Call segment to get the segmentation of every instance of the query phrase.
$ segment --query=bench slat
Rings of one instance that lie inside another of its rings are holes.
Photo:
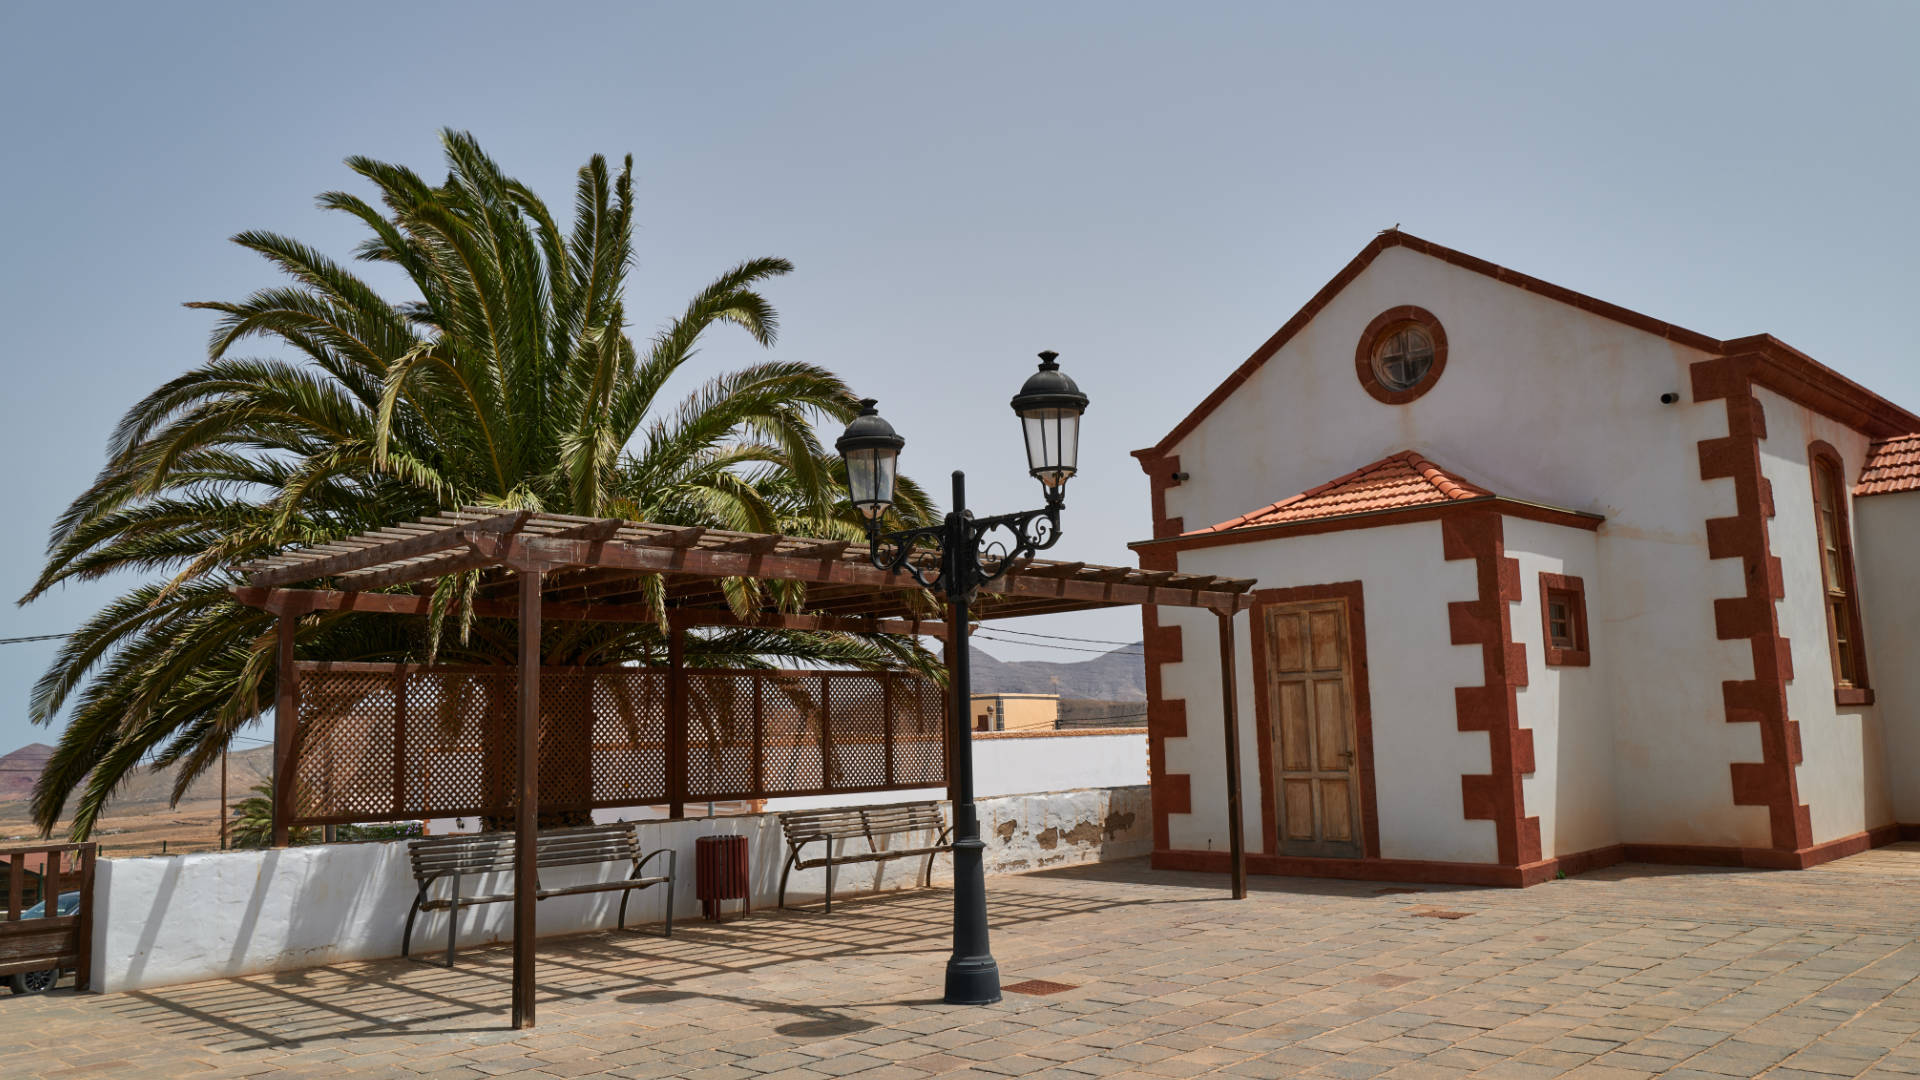
[[[952,844],[928,847],[847,854],[837,854],[830,862],[836,866],[850,863],[888,861],[897,858],[908,858],[947,853],[953,851]],[[798,869],[815,869],[829,865],[829,860],[821,858],[800,861],[793,865]]]
[[[468,834],[426,838],[409,844],[409,854],[414,877],[420,882],[450,875],[477,875],[515,870],[515,837],[497,834]],[[608,863],[636,863],[643,854],[633,825],[621,824],[548,831],[539,835],[536,842],[536,866],[542,869]]]
[[[623,879],[619,880],[587,883],[550,889],[536,890],[536,899],[543,899],[555,896],[576,895],[597,892],[644,888],[650,885],[664,883],[669,879],[663,877],[654,877],[629,880]]]

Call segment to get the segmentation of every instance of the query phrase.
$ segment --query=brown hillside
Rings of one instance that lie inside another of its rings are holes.
[[[0,802],[27,799],[41,771],[53,752],[53,747],[44,744],[34,743],[0,757]]]

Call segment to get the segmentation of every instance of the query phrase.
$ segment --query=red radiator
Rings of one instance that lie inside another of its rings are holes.
[[[703,917],[710,921],[720,921],[722,902],[728,900],[742,901],[742,917],[751,913],[751,892],[747,837],[737,835],[721,836],[704,836],[696,839],[696,894],[701,904]]]

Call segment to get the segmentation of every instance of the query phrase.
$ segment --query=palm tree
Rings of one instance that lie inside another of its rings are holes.
[[[258,849],[271,846],[273,830],[274,784],[270,778],[250,787],[252,795],[235,803],[231,809],[230,817],[229,846],[234,849]],[[319,838],[320,829],[305,827],[289,829],[289,843],[295,845],[312,843]]]
[[[713,375],[677,402],[663,393],[711,327],[727,323],[770,347],[778,317],[757,288],[792,268],[781,258],[750,259],[720,275],[647,342],[627,335],[625,280],[633,259],[631,157],[616,176],[598,155],[579,170],[570,231],[529,188],[505,175],[468,133],[443,132],[448,177],[433,185],[405,167],[354,156],[346,164],[377,191],[379,206],[344,191],[321,195],[320,206],[353,216],[369,231],[355,256],[403,275],[409,295],[389,300],[353,270],[286,236],[246,231],[233,239],[291,279],[237,301],[189,304],[219,314],[206,361],[135,403],[111,436],[105,468],[54,524],[45,567],[22,604],[60,583],[126,573],[144,578],[73,633],[32,693],[31,716],[45,724],[69,708],[67,725],[33,795],[33,815],[49,834],[79,792],[70,833],[87,836],[120,783],[142,764],[179,765],[176,799],[272,697],[271,617],[230,598],[233,564],[457,506],[476,505],[850,538],[863,533],[839,500],[844,468],[816,437],[815,421],[849,419],[858,403],[839,377],[814,365],[769,360]],[[440,581],[431,620],[368,619],[333,613],[304,618],[296,639],[300,654],[342,660],[504,660],[513,654],[514,629],[467,613],[477,573]],[[908,639],[742,630],[706,634],[688,642],[689,663],[744,666],[793,661],[928,669],[928,658]],[[574,624],[542,638],[550,663],[664,662],[664,635],[650,624]],[[923,493],[903,482],[898,509],[912,522],[931,515]],[[259,339],[277,347],[277,356],[240,356],[239,346]],[[805,596],[789,588],[773,598],[797,611]],[[735,581],[731,594],[744,609],[754,585]]]

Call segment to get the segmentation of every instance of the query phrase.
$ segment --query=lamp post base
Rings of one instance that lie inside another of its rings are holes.
[[[949,1004],[980,1005],[1001,1001],[998,966],[990,950],[984,875],[984,843],[980,838],[975,805],[970,798],[955,805],[956,839],[953,850],[954,876],[954,947],[947,964],[944,1002]]]
[[[982,1005],[996,1003],[1002,1000],[997,962],[990,956],[950,959],[946,972],[944,1003],[959,1005]]]

